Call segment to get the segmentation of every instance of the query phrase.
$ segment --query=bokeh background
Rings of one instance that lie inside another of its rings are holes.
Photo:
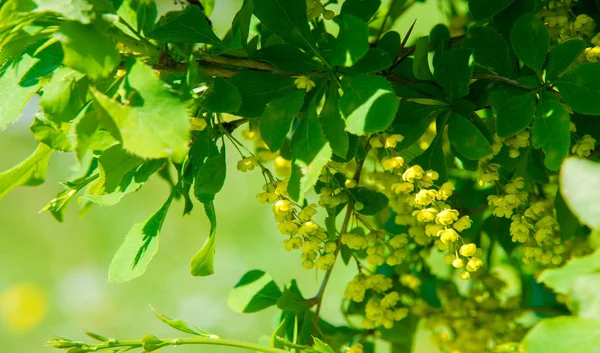
[[[265,270],[281,287],[296,277],[305,296],[310,297],[317,291],[323,274],[302,269],[298,253],[286,253],[269,206],[258,203],[255,198],[262,186],[260,172],[240,173],[235,168],[238,157],[230,152],[227,182],[215,202],[218,219],[216,275],[206,278],[193,278],[189,273],[189,261],[208,235],[209,224],[200,206],[190,216],[182,217],[183,204],[172,205],[160,237],[160,249],[144,276],[124,284],[108,284],[108,268],[114,253],[133,224],[145,220],[162,205],[169,191],[165,183],[154,177],[140,191],[126,196],[118,205],[108,208],[94,206],[83,218],[79,217],[77,203],[71,204],[63,223],[59,223],[47,213],[39,213],[40,209],[62,189],[58,182],[67,179],[73,174],[76,161],[71,155],[55,153],[51,162],[46,183],[36,188],[21,187],[14,190],[0,201],[0,352],[52,352],[51,348],[43,347],[44,342],[55,335],[84,340],[83,329],[111,337],[136,339],[147,333],[170,338],[178,333],[156,320],[147,306],[151,305],[168,316],[183,319],[219,336],[255,342],[265,335],[270,335],[277,320],[277,310],[272,308],[256,314],[239,314],[227,307],[227,294],[245,272],[252,269]],[[18,163],[34,151],[36,144],[28,129],[36,108],[36,96],[27,106],[21,119],[0,134],[0,170],[6,170]],[[405,33],[414,20],[418,18],[412,39],[427,34],[433,25],[447,21],[436,0],[429,0],[415,5],[394,27],[401,33]],[[354,275],[353,268],[347,268],[341,263],[336,266],[324,300],[323,317],[334,323],[344,323],[338,309],[345,285]],[[217,0],[211,18],[218,34],[223,36],[242,0]],[[178,347],[176,352],[230,352],[227,348],[203,347]],[[157,0],[160,14],[179,7],[173,0]],[[432,352],[429,340],[423,336],[414,352]]]

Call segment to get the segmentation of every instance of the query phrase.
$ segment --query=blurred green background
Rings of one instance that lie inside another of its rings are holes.
[[[63,188],[57,183],[71,177],[76,161],[71,155],[54,153],[46,183],[36,188],[17,188],[0,201],[0,352],[49,352],[50,348],[42,347],[43,343],[54,335],[76,339],[84,339],[84,329],[112,337],[136,339],[147,333],[167,338],[178,334],[158,321],[148,309],[150,304],[166,315],[186,320],[218,336],[256,342],[262,335],[270,335],[278,317],[277,310],[272,308],[256,314],[237,314],[226,305],[228,292],[245,272],[252,269],[265,270],[281,287],[295,277],[306,297],[314,296],[324,273],[302,269],[299,253],[287,253],[282,246],[283,237],[278,232],[269,206],[258,203],[254,196],[261,191],[262,178],[259,172],[240,173],[234,167],[239,157],[230,152],[226,185],[215,201],[218,220],[216,274],[207,278],[194,278],[189,275],[189,261],[208,235],[209,225],[201,207],[197,207],[191,216],[181,217],[183,206],[180,202],[172,207],[161,233],[160,249],[144,276],[124,284],[108,284],[108,268],[114,253],[133,224],[145,220],[162,205],[169,192],[166,183],[153,178],[139,192],[126,196],[118,205],[108,208],[94,206],[82,219],[78,215],[78,205],[72,203],[62,224],[57,222],[47,213],[39,214],[39,210]],[[23,118],[0,134],[0,170],[7,170],[31,154],[37,144],[28,130],[35,108],[35,96],[26,109]],[[418,19],[412,39],[427,34],[433,25],[446,21],[436,0],[431,0],[415,5],[394,28],[404,34],[414,19]],[[344,323],[338,309],[345,285],[354,275],[353,269],[337,264],[324,300],[323,317],[334,323]],[[217,0],[211,17],[218,33],[223,35],[242,0]],[[230,352],[227,348],[201,347],[178,347],[176,352]],[[159,13],[179,8],[172,0],[158,0]],[[418,352],[430,351],[428,340],[423,339]]]

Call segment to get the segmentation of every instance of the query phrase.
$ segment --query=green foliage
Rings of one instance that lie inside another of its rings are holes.
[[[600,229],[600,207],[597,201],[597,196],[592,190],[598,190],[600,179],[600,164],[593,162],[571,158],[566,160],[560,174],[560,190],[565,201],[569,207],[580,220],[591,228],[596,229]]]

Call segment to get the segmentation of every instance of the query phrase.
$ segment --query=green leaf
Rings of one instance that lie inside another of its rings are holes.
[[[518,58],[526,65],[532,69],[541,77],[541,69],[549,49],[550,37],[547,29],[544,23],[537,17],[533,14],[525,14],[517,19],[512,28],[510,34],[510,41],[514,51]]]
[[[548,62],[546,70],[546,80],[552,81],[559,76],[573,64],[578,57],[583,53],[586,46],[585,41],[578,39],[572,39],[559,44],[552,49],[548,56]]]
[[[46,178],[46,172],[53,150],[44,144],[39,144],[34,153],[18,165],[5,172],[0,173],[0,200],[9,192],[16,187],[21,186],[36,186],[42,184]]]
[[[261,136],[271,151],[278,151],[281,147],[290,129],[293,120],[302,107],[304,101],[305,91],[298,90],[282,97],[274,99],[268,103],[262,116],[259,121],[259,124]]]
[[[203,203],[207,204],[213,201],[215,196],[223,187],[226,177],[226,168],[225,151],[224,147],[220,154],[210,157],[201,165],[195,178],[194,189],[194,193],[197,199]]]
[[[244,275],[229,294],[228,300],[228,304],[234,311],[242,313],[251,313],[263,310],[271,306],[276,305],[282,294],[278,286],[272,279],[270,275],[260,270],[251,270]]]
[[[332,150],[322,130],[316,110],[316,102],[314,99],[309,105],[307,113],[298,126],[292,137],[291,143],[291,147],[294,163],[297,168],[293,168],[292,174],[301,172],[301,175],[295,175],[294,184],[290,180],[290,184],[297,189],[298,193],[289,194],[298,201],[303,200],[304,194],[312,188],[316,183],[323,167],[331,160]],[[294,185],[297,181],[298,185]]]
[[[566,159],[560,172],[560,191],[566,203],[576,216],[580,219],[582,223],[587,225],[593,229],[600,229],[600,196],[600,164],[596,162],[571,157]]]
[[[169,12],[163,16],[155,26],[153,30],[146,34],[147,37],[158,41],[176,43],[203,43],[212,45],[216,47],[225,48],[224,44],[221,41],[214,33],[205,15],[200,7],[194,6],[188,6],[182,11],[175,11]]]
[[[533,119],[535,112],[535,93],[528,92],[506,99],[499,107],[496,122],[496,130],[499,137],[510,137],[527,128]]]
[[[469,0],[469,9],[475,20],[487,19],[495,15],[509,6],[514,0]]]
[[[277,302],[277,307],[282,310],[292,311],[298,315],[303,313],[310,309],[310,305],[309,301],[304,298],[301,294],[294,279],[289,288],[285,288],[281,296]]]
[[[580,237],[582,234],[582,228],[577,218],[571,211],[568,207],[563,198],[559,190],[556,194],[555,199],[554,206],[557,220],[560,228],[560,232],[561,240],[564,241],[576,237]]]
[[[362,58],[363,58],[369,49],[368,34],[367,23],[356,17],[349,15],[343,15],[339,24],[340,28],[335,47],[331,55],[330,61],[332,65],[349,67],[357,63]]]
[[[214,274],[214,258],[216,242],[216,232],[217,222],[214,208],[214,204],[212,202],[204,204],[205,213],[209,219],[211,227],[209,235],[202,247],[191,260],[190,269],[192,276],[198,276],[205,277]]]
[[[473,70],[473,64],[471,58],[472,53],[470,50],[461,48],[453,48],[453,49],[443,52],[436,64],[435,71],[435,77],[437,81],[442,87],[451,102],[452,101],[465,96],[469,94],[469,85]]]
[[[424,170],[431,169],[437,171],[440,177],[439,180],[440,184],[448,180],[448,176],[446,163],[446,159],[443,150],[443,131],[449,112],[443,113],[437,117],[436,126],[436,136],[427,149],[420,155],[412,160],[411,163],[420,165]]]
[[[254,0],[254,14],[265,26],[291,44],[295,44],[313,53],[318,54],[319,52],[316,46],[316,43],[308,23],[306,1],[304,0]]]
[[[393,121],[399,105],[399,100],[396,96],[391,85],[385,78],[379,76],[364,75],[353,77],[344,77],[342,81],[342,88],[344,93],[340,100],[339,104],[342,115],[346,121],[346,130],[351,133],[358,135],[363,135],[383,131],[387,129]]]
[[[335,351],[327,344],[316,337],[313,337],[314,343],[313,347],[312,347],[316,352],[321,353],[335,353]]]
[[[428,57],[429,55],[429,38],[425,36],[418,39],[415,44],[415,50],[413,64],[413,73],[416,78],[420,80],[436,80],[430,70]]]
[[[463,43],[463,46],[472,50],[476,64],[489,69],[498,74],[504,76],[510,76],[509,50],[507,44],[500,34],[493,29],[489,27],[474,26],[469,29],[469,35]]]
[[[203,107],[210,111],[218,113],[234,113],[239,110],[242,101],[241,96],[237,89],[234,85],[220,77],[215,77],[214,80],[211,91],[203,103]]]
[[[30,131],[32,132],[36,140],[47,145],[52,149],[59,150],[65,152],[70,152],[72,148],[69,138],[66,132],[60,129],[56,128],[49,123],[41,120],[35,116],[34,121],[30,127]]]
[[[127,76],[130,87],[134,88],[145,103],[141,106],[122,105],[99,92],[95,90],[92,91],[94,98],[111,117],[119,129],[124,149],[143,158],[159,158],[170,157],[177,162],[182,161],[188,150],[189,134],[189,123],[187,111],[181,100],[171,94],[165,85],[155,77],[152,69],[140,62],[135,61]]]
[[[78,178],[62,183],[65,187],[64,190],[57,194],[57,196],[46,204],[40,211],[41,212],[49,211],[56,220],[60,222],[64,221],[64,214],[67,206],[77,193],[91,182],[98,178],[99,174],[95,172],[97,164],[93,159],[86,174]]]
[[[257,118],[261,116],[268,102],[285,94],[290,93],[296,90],[293,78],[288,77],[267,72],[249,71],[244,71],[230,78],[230,81],[238,90],[242,98],[242,102],[240,107],[236,114],[248,118]]]
[[[341,157],[345,157],[347,155],[349,147],[349,138],[348,134],[345,130],[345,123],[340,114],[338,106],[340,97],[336,85],[331,83],[328,90],[326,99],[320,114],[319,119],[322,129],[332,149],[333,153]]]
[[[55,34],[55,38],[61,43],[64,54],[63,64],[85,74],[94,80],[104,78],[109,76],[121,61],[121,58],[112,39],[106,36],[95,25],[86,25],[76,22],[62,22],[57,33]]]
[[[190,334],[205,337],[210,337],[210,334],[192,325],[192,326],[181,320],[172,319],[155,310],[151,305],[150,307],[157,318],[159,318],[163,322],[173,328],[179,331]]]
[[[539,282],[543,283],[557,293],[562,294],[569,294],[569,293],[578,277],[596,273],[600,270],[600,251],[596,250],[593,254],[591,254],[571,259],[567,264],[560,268],[543,270],[538,279]]]
[[[388,68],[392,65],[392,60],[386,51],[378,48],[369,48],[365,56],[353,66],[345,70],[344,71],[350,75],[358,75],[362,74],[379,72]]]
[[[248,51],[248,39],[250,26],[250,22],[252,17],[253,9],[253,0],[244,0],[242,6],[235,16],[232,22],[232,26],[230,31],[226,34],[225,40],[228,44],[228,46],[234,48],[238,47]],[[237,44],[239,41],[239,46]]]
[[[7,68],[3,74],[0,73],[0,131],[6,128],[9,124],[18,120],[22,113],[22,110],[25,104],[37,91],[37,85],[32,85],[24,86],[20,84],[21,78],[27,71],[31,69],[38,60],[26,55],[19,62]]]
[[[400,49],[401,43],[401,38],[399,33],[395,31],[388,31],[381,37],[377,43],[376,48],[383,50],[387,53],[390,59],[394,59],[398,53]],[[355,0],[359,2],[362,0]],[[348,3],[347,0],[344,4]]]
[[[84,0],[73,1],[71,0],[55,0],[51,1],[39,0],[33,0],[37,5],[34,11],[39,13],[48,12],[53,12],[59,14],[64,18],[68,20],[78,21],[84,24],[90,24],[95,17],[94,8],[94,3],[100,6],[101,2],[92,2]]]
[[[346,0],[342,5],[340,13],[342,15],[350,15],[359,18],[368,23],[371,18],[379,9],[381,5],[381,0]]]
[[[555,171],[559,169],[563,160],[569,153],[571,139],[570,126],[570,116],[563,104],[556,100],[540,99],[537,108],[535,119],[532,130],[532,143],[535,148],[542,148],[545,154],[545,164],[551,170]]]
[[[546,319],[542,320],[529,331],[522,342],[522,347],[526,352],[535,353],[539,352],[550,353],[562,353],[570,351],[581,353],[596,353],[600,344],[600,321],[597,320],[563,316],[561,317]]]
[[[389,329],[381,329],[382,338],[392,343],[393,347],[392,353],[408,353],[412,352],[415,345],[415,341],[420,338],[417,333],[419,321],[419,318],[413,315],[409,315],[409,316],[397,322],[395,322],[393,328]]]
[[[149,263],[158,250],[158,237],[172,201],[173,195],[171,194],[167,200],[159,210],[146,221],[134,224],[114,256],[109,269],[109,282],[116,283],[122,283],[138,277],[144,274]]]
[[[397,144],[397,150],[402,150],[409,147],[419,140],[419,139],[425,132],[430,125],[435,119],[444,106],[436,105],[426,105],[408,101],[400,103],[396,118],[391,127],[393,133],[402,135],[405,138]]]
[[[443,42],[443,45],[442,49],[447,49],[450,45],[451,38],[449,29],[446,25],[442,24],[438,24],[433,27],[430,33],[429,37],[432,48],[440,48]]]
[[[593,115],[600,115],[600,105],[596,103],[600,100],[600,63],[584,63],[576,67],[554,82],[559,91],[561,96],[567,104],[575,111],[582,114]]]
[[[357,187],[349,190],[355,200],[359,202],[363,203],[364,207],[360,210],[356,210],[356,212],[365,215],[374,215],[380,212],[388,207],[389,201],[388,197],[381,193],[374,190],[369,189],[365,187]]]
[[[291,45],[283,43],[284,44],[274,44],[260,50],[256,53],[256,57],[258,60],[265,61],[271,64],[281,71],[296,73],[305,73],[318,70],[323,69],[322,65],[313,59],[312,56]]]
[[[50,81],[42,87],[43,94],[40,99],[39,103],[47,119],[57,124],[74,120],[86,101],[87,85],[84,80],[81,85],[77,83],[83,76],[79,73],[67,68],[61,68],[54,72]]]
[[[88,150],[97,151],[103,151],[110,147],[118,142],[109,130],[110,128],[105,128],[105,124],[114,126],[114,124],[102,109],[97,109],[91,101],[79,112],[78,116],[75,120],[75,130],[76,140],[74,148],[75,153],[79,161],[82,161],[85,155]]]
[[[483,134],[467,119],[455,113],[449,118],[448,137],[451,144],[455,147],[458,152],[467,158],[473,160],[477,160],[493,153],[492,149],[490,144]]]

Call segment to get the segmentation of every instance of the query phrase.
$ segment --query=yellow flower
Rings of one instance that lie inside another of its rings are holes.
[[[312,204],[305,207],[298,213],[298,217],[300,220],[305,222],[310,220],[317,212],[316,207],[316,205]]]
[[[516,178],[512,180],[506,185],[505,189],[507,193],[509,193],[514,194],[518,192],[518,190],[523,188],[525,184],[524,182],[524,178],[522,177],[516,177]]]
[[[278,228],[281,233],[285,235],[294,236],[297,232],[299,227],[296,221],[284,221],[286,222],[279,223]]]
[[[394,193],[398,194],[403,193],[408,193],[413,191],[414,189],[414,184],[413,184],[409,182],[403,182],[401,183],[396,183],[391,185],[391,189]]]
[[[347,179],[344,184],[345,187],[349,189],[354,188],[357,186],[357,181],[354,179]]]
[[[306,92],[308,92],[313,88],[315,87],[315,84],[309,77],[305,76],[298,76],[294,82],[294,83],[298,89],[305,89]]]
[[[471,279],[470,278],[471,276],[469,272],[465,271],[464,271],[459,275],[460,279],[465,280]]]
[[[316,233],[319,228],[317,224],[311,221],[308,221],[304,223],[298,228],[298,234],[302,236],[307,237]]]
[[[353,280],[349,282],[344,293],[344,297],[355,302],[362,302],[364,299],[365,292],[367,289],[365,276],[361,275],[356,275]]]
[[[452,266],[455,268],[459,269],[463,267],[464,266],[464,262],[462,258],[457,258],[452,261]]]
[[[478,180],[478,185],[483,186],[488,183],[492,183],[494,181],[498,181],[499,179],[499,174],[497,173],[484,173]]]
[[[382,167],[383,165],[384,170],[388,171],[392,171],[399,168],[403,166],[404,162],[404,160],[401,156],[397,156],[395,157],[384,157],[381,161]]]
[[[376,275],[369,276],[366,281],[367,285],[367,287],[376,291],[377,292],[384,292],[392,288],[392,280],[391,278],[387,278],[382,274],[374,274]]]
[[[415,196],[415,202],[417,205],[426,206],[430,204],[435,198],[437,194],[438,193],[434,190],[420,190]]]
[[[359,343],[354,343],[353,345],[349,347],[349,349],[345,352],[348,353],[363,353],[363,345]]]
[[[292,238],[284,240],[284,248],[287,252],[288,251],[299,249],[302,247],[302,240],[303,239],[295,237],[297,238]]]
[[[439,224],[427,224],[425,227],[425,234],[429,236],[438,236],[441,230],[445,229],[444,226],[443,226]]]
[[[408,243],[408,239],[406,234],[402,233],[395,236],[391,239],[390,240],[388,244],[393,248],[395,249],[399,249],[400,248]]]
[[[327,242],[324,247],[324,251],[327,253],[334,253],[337,248],[337,246],[336,242]]]
[[[446,182],[439,188],[436,199],[441,200],[447,200],[452,194],[455,189],[455,187],[453,183],[449,182]]]
[[[424,170],[418,165],[414,165],[406,170],[402,175],[402,179],[407,182],[414,182],[415,179],[422,179],[424,175]]]
[[[572,149],[572,153],[576,155],[581,158],[588,157],[595,148],[596,140],[589,135],[584,135],[580,140],[576,142]]]
[[[385,148],[389,148],[393,149],[396,148],[398,142],[399,143],[400,142],[405,138],[401,135],[397,134],[393,134],[388,137],[387,138],[385,141]]]
[[[291,202],[287,200],[278,200],[273,207],[273,211],[276,215],[281,216],[285,216],[290,215],[293,211],[293,206]]]
[[[258,165],[258,160],[254,157],[248,157],[238,161],[237,165],[237,169],[240,171],[245,172],[252,170]]]
[[[466,216],[463,216],[457,221],[453,224],[453,228],[457,231],[460,232],[471,227],[472,221],[468,215],[464,215]]]
[[[413,211],[412,215],[416,217],[417,221],[422,223],[429,222],[433,221],[436,217],[438,210],[434,208],[425,208],[427,209],[417,210]]]
[[[470,243],[468,244],[462,245],[459,251],[462,256],[469,257],[473,256],[477,250],[477,248],[475,244],[474,243]]]
[[[315,267],[316,265],[317,269],[324,270],[324,271],[329,270],[334,263],[336,258],[333,254],[327,254],[322,256],[315,262]]]
[[[483,266],[483,261],[480,259],[476,257],[472,257],[468,262],[466,266],[466,270],[470,272],[474,272],[478,270],[479,268]]]
[[[271,203],[275,202],[279,198],[277,194],[273,192],[263,192],[256,195],[257,200],[262,203]]]
[[[423,187],[431,187],[433,184],[433,182],[439,179],[439,173],[433,170],[428,170],[424,172],[426,173],[425,174],[421,180],[419,180],[419,184]]]
[[[450,225],[454,222],[458,220],[459,211],[452,209],[445,209],[438,213],[435,219],[436,223],[438,223],[445,226]]]
[[[449,242],[454,242],[458,240],[459,236],[457,232],[453,229],[452,228],[448,228],[448,229],[441,230],[438,234],[440,238],[441,242],[445,244]]]

